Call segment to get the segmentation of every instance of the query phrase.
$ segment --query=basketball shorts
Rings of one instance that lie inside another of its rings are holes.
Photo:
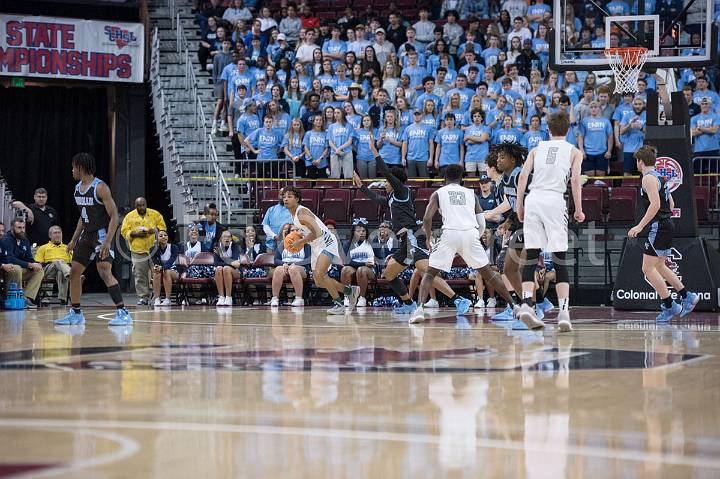
[[[438,242],[435,243],[429,257],[429,266],[433,268],[447,272],[451,270],[454,258],[456,254],[460,255],[467,265],[473,269],[478,269],[490,264],[485,250],[480,240],[480,232],[476,229],[469,230],[443,230],[442,234]]]
[[[81,264],[86,267],[94,260],[99,253],[103,242],[106,237],[106,229],[91,232],[85,231],[82,232],[73,250],[73,256],[72,260]],[[98,257],[97,261],[103,261],[112,263],[114,259],[114,251],[111,249],[107,258],[100,260]]]
[[[416,262],[428,258],[428,252],[424,248],[426,240],[424,235],[415,236],[414,232],[410,231],[408,231],[398,235],[399,244],[398,248],[392,255],[393,259],[400,264],[411,266]]]
[[[653,222],[651,225],[647,240],[645,244],[644,254],[656,257],[665,257],[670,256],[671,252],[672,242],[674,230],[673,220],[667,219]]]
[[[565,252],[568,248],[568,216],[565,198],[562,194],[547,192],[531,192],[526,199],[524,226],[524,241],[525,249],[541,249],[547,252]]]
[[[314,272],[317,261],[321,254],[322,255],[328,256],[333,264],[341,264],[338,241],[332,234],[326,233],[321,237],[310,243],[311,247],[311,268]]]

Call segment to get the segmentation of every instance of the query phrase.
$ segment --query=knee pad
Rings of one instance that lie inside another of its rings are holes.
[[[407,287],[405,285],[399,278],[400,277],[396,277],[388,282],[388,283],[395,294],[400,297],[407,295],[408,293]]]
[[[535,282],[535,272],[540,252],[540,249],[526,249],[526,261],[522,273],[522,278],[523,282]]]
[[[556,283],[569,283],[569,276],[566,264],[565,265],[566,256],[566,252],[557,252],[553,254],[553,263],[556,274]]]

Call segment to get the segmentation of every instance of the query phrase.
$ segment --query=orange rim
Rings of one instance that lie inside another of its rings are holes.
[[[604,51],[606,57],[617,55],[621,57],[623,64],[628,65],[637,65],[642,55],[646,53],[649,49],[642,47],[622,47],[620,48],[606,48]]]

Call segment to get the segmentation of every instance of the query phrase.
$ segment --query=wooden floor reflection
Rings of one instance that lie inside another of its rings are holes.
[[[85,327],[54,327],[52,321],[65,312],[59,309],[0,313],[0,476],[86,478],[474,478],[558,478],[563,477],[720,478],[720,337],[717,314],[694,314],[691,321],[656,327],[652,314],[617,312],[603,308],[574,309],[575,332],[559,336],[551,321],[544,332],[514,331],[481,315],[457,319],[450,310],[442,310],[423,326],[411,327],[387,311],[371,309],[345,317],[328,317],[323,309],[211,308],[196,308],[136,311],[133,328],[107,328],[108,308],[87,309]]]

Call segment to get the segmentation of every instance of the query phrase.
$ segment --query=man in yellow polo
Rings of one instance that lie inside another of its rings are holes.
[[[128,243],[131,251],[132,261],[132,269],[136,293],[139,297],[137,305],[146,305],[150,303],[151,296],[150,281],[150,273],[152,265],[151,258],[151,250],[156,242],[156,235],[158,231],[167,229],[166,225],[162,216],[158,211],[147,208],[146,198],[140,197],[135,200],[135,209],[127,214],[122,222],[121,233]]]
[[[62,304],[67,304],[67,293],[69,284],[70,266],[72,259],[72,254],[67,252],[67,245],[63,243],[63,234],[62,229],[58,226],[52,226],[49,230],[49,242],[40,246],[35,253],[35,261],[43,265],[44,271],[44,278],[54,279],[58,287],[58,298]]]

